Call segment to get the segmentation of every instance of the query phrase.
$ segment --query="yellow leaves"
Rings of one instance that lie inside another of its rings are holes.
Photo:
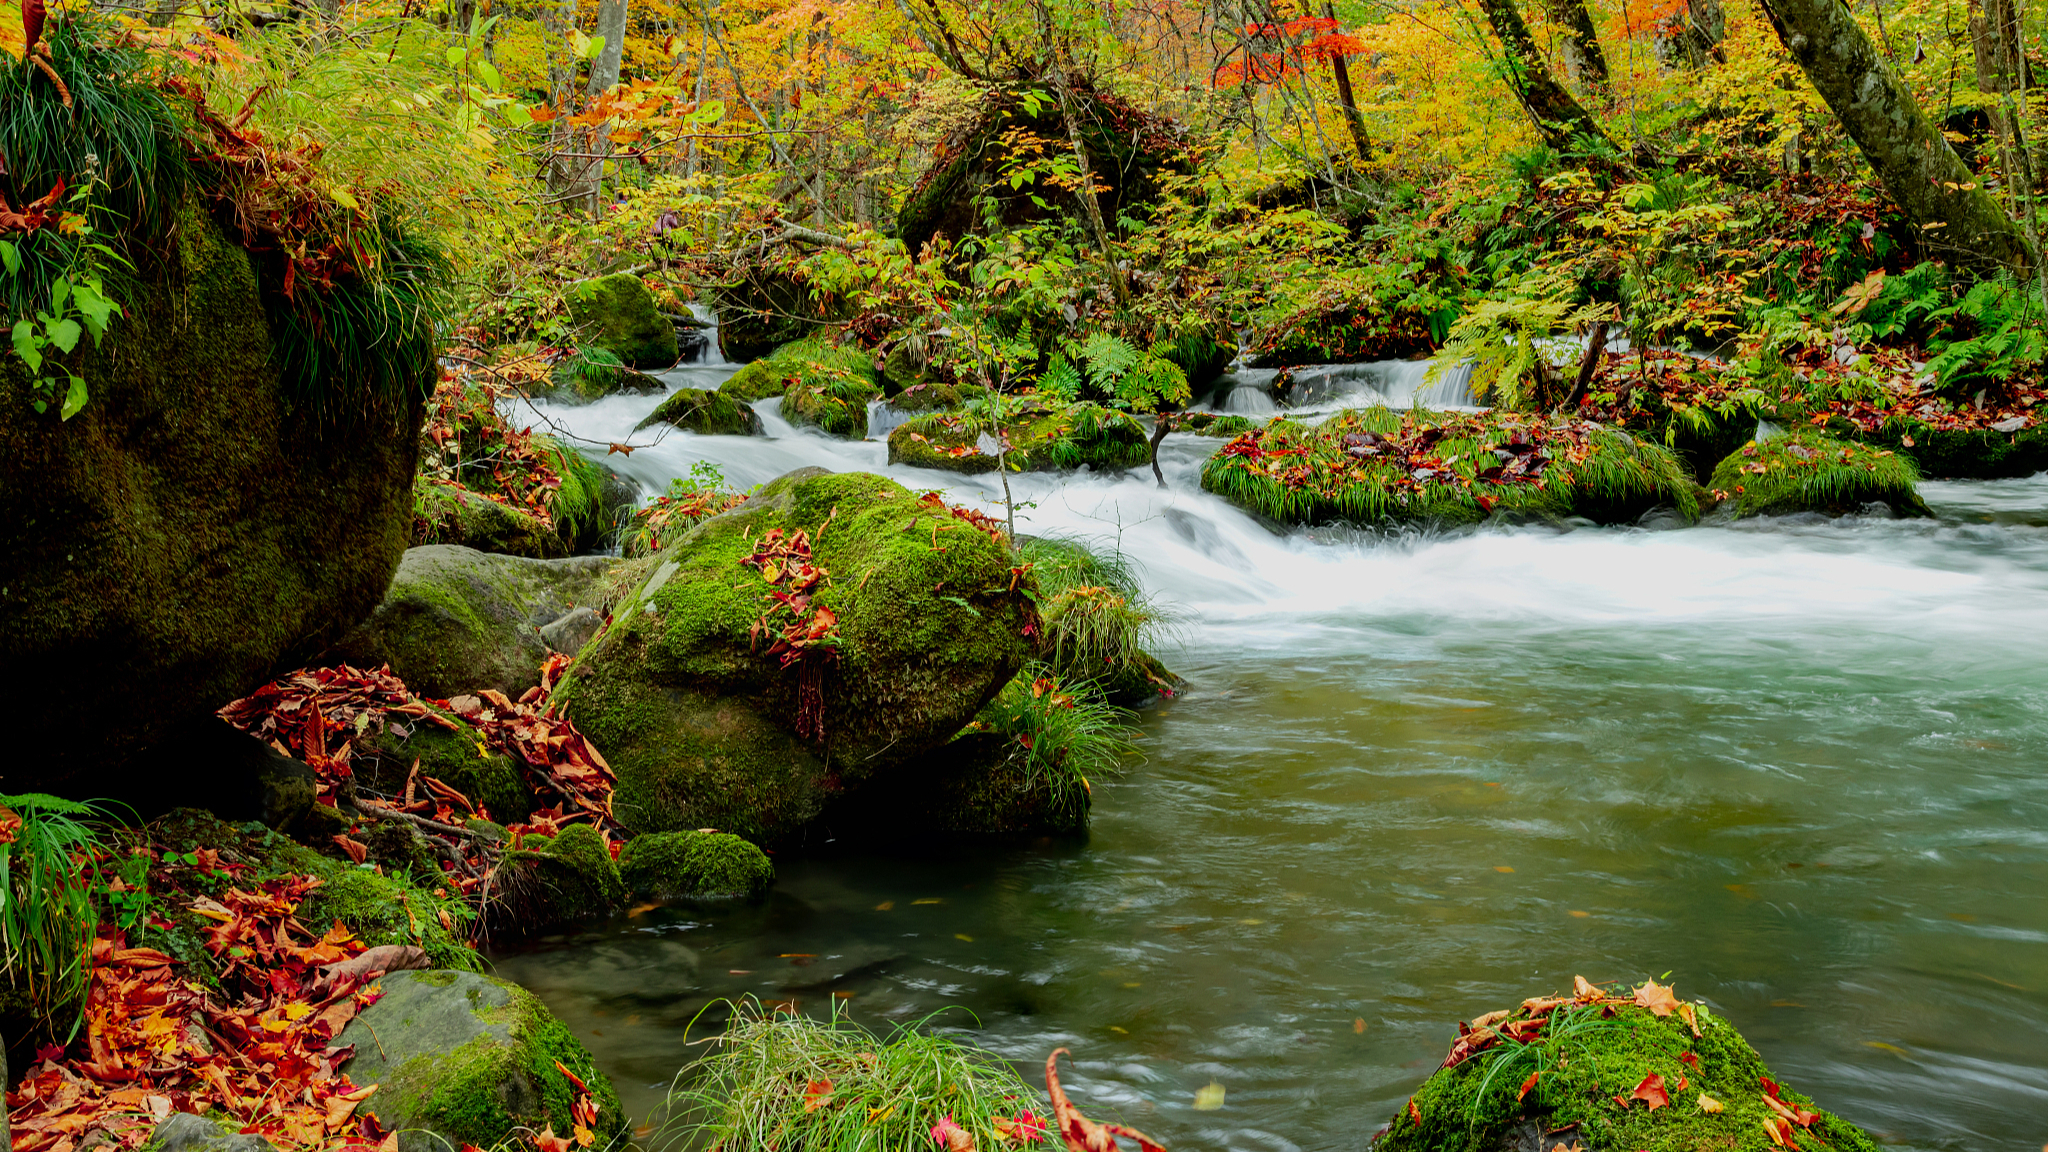
[[[1698,1109],[1704,1113],[1715,1114],[1723,1111],[1724,1107],[1719,1101],[1702,1091],[1697,1100]]]
[[[0,48],[17,61],[25,59],[25,45],[21,7],[18,0],[0,0]]]
[[[1224,1086],[1212,1080],[1209,1084],[1197,1091],[1192,1107],[1197,1111],[1212,1111],[1222,1109],[1227,1091]]]

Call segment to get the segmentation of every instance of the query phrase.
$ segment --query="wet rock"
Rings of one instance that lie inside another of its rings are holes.
[[[633,506],[638,488],[600,463],[543,435],[532,438],[534,461],[554,474],[554,486],[547,499],[547,522],[526,507],[501,499],[496,465],[489,460],[463,462],[438,475],[422,475],[415,484],[414,544],[453,544],[536,559],[554,559],[593,549],[614,529],[619,508]]]
[[[457,485],[422,478],[417,483],[416,503],[422,527],[416,537],[427,544],[458,545],[486,552],[538,559],[552,559],[567,556],[571,550],[558,532],[531,514]]]
[[[543,642],[553,651],[572,656],[576,655],[603,626],[603,617],[589,606],[579,606],[539,630]]]
[[[748,404],[725,392],[686,388],[680,388],[669,394],[655,410],[634,428],[639,431],[660,423],[705,435],[763,435],[763,427],[759,417]]]
[[[774,880],[773,865],[758,847],[739,836],[702,830],[645,834],[629,840],[619,854],[619,870],[629,892],[636,898],[667,899],[702,897],[754,897],[764,893]]]
[[[534,390],[533,395],[559,403],[572,404],[588,403],[616,394],[650,395],[662,392],[667,387],[660,379],[622,364],[585,360],[574,361],[556,366],[547,387]]]
[[[621,561],[606,557],[537,560],[486,553],[463,547],[431,545],[408,550],[382,604],[359,626],[327,653],[325,659],[370,669],[386,663],[417,694],[443,699],[492,688],[514,699],[539,682],[539,667],[551,649],[539,630],[560,620],[575,607],[596,605],[603,593],[603,580]]]
[[[336,1040],[337,1045],[354,1045],[354,1057],[340,1067],[357,1085],[378,1084],[379,1089],[363,1107],[399,1136],[400,1152],[444,1152],[467,1145],[486,1148],[511,1143],[520,1130],[573,1132],[576,1091],[555,1067],[557,1060],[588,1085],[599,1112],[595,1134],[600,1148],[623,1133],[626,1121],[609,1080],[596,1068],[588,1051],[536,998],[516,985],[468,972],[438,970],[395,972],[380,979],[383,997],[355,1017]]]
[[[641,833],[714,827],[759,840],[793,835],[814,819],[831,797],[943,743],[962,728],[1031,655],[1029,590],[1012,588],[1014,560],[1007,545],[878,475],[803,469],[771,482],[736,509],[705,521],[641,566],[645,581],[613,611],[613,625],[583,653],[556,697],[620,776],[614,808],[629,828]],[[812,534],[812,561],[833,575],[815,595],[837,618],[832,656],[785,668],[756,632],[770,589],[759,568],[744,563],[769,530]]]
[[[584,341],[609,351],[628,367],[663,369],[675,364],[679,355],[674,325],[656,308],[652,295],[638,277],[622,272],[568,285],[563,294],[572,320],[582,331]]]
[[[323,416],[305,402],[328,382],[285,376],[285,338],[275,327],[255,261],[194,203],[177,210],[176,241],[153,245],[158,257],[123,294],[123,315],[103,346],[84,342],[70,362],[87,381],[92,401],[68,422],[35,413],[27,365],[13,355],[0,362],[0,646],[0,684],[10,699],[27,701],[10,732],[10,788],[118,797],[140,783],[135,758],[179,724],[208,714],[331,643],[375,607],[407,543],[423,396],[434,377],[433,347],[390,342],[369,351],[398,382],[386,397],[337,391],[334,411]]]

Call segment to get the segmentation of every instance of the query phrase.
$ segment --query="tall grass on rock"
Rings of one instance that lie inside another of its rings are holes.
[[[1107,702],[1098,693],[1063,683],[1051,667],[1033,663],[1005,686],[979,715],[977,723],[1005,739],[1012,762],[1022,768],[1017,790],[1028,795],[1045,794],[1045,808],[1054,826],[1081,826],[1091,805],[1092,779],[1113,774],[1137,754],[1134,730],[1126,724],[1132,713]]]
[[[104,842],[94,824],[102,815],[94,806],[43,794],[0,795],[0,903],[0,969],[14,992],[26,998],[26,1008],[54,1038],[68,1038],[78,1021],[90,973],[89,955],[97,921],[92,891],[82,874],[81,860],[102,855]]]
[[[1151,600],[1121,552],[1072,538],[1046,536],[1020,538],[1017,549],[1038,580],[1040,610],[1051,668],[1059,676],[1078,683],[1110,679],[1142,657],[1145,649],[1172,638],[1176,622],[1169,611]]]
[[[979,1148],[1002,1147],[1015,1140],[1018,1126],[1034,1132],[1049,1112],[1045,1099],[997,1055],[930,1030],[932,1017],[879,1036],[851,1020],[835,1000],[831,1019],[821,1020],[769,1009],[751,998],[738,1002],[723,1034],[713,1038],[711,1052],[683,1070],[668,1098],[669,1120],[656,1144],[667,1152],[773,1149],[783,1152],[837,1152],[854,1149],[882,1152],[932,1152],[934,1128],[947,1118],[971,1135]]]

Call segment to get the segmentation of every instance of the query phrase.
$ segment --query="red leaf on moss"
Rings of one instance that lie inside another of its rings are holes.
[[[1542,1073],[1540,1070],[1530,1074],[1522,1084],[1517,1097],[1518,1103],[1522,1102],[1537,1084]]]
[[[1644,1100],[1651,1111],[1670,1104],[1669,1093],[1660,1074],[1651,1073],[1642,1080],[1631,1095],[1630,1100]]]

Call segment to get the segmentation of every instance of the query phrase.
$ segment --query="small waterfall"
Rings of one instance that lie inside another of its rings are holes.
[[[686,353],[684,359],[701,366],[722,366],[727,363],[719,348],[719,322],[715,312],[700,303],[690,302],[686,306],[691,316],[703,323],[699,329],[705,338],[703,343],[693,355]]]
[[[890,405],[887,400],[878,398],[869,402],[867,413],[866,439],[886,441],[893,429],[907,422],[919,413],[904,412]]]

